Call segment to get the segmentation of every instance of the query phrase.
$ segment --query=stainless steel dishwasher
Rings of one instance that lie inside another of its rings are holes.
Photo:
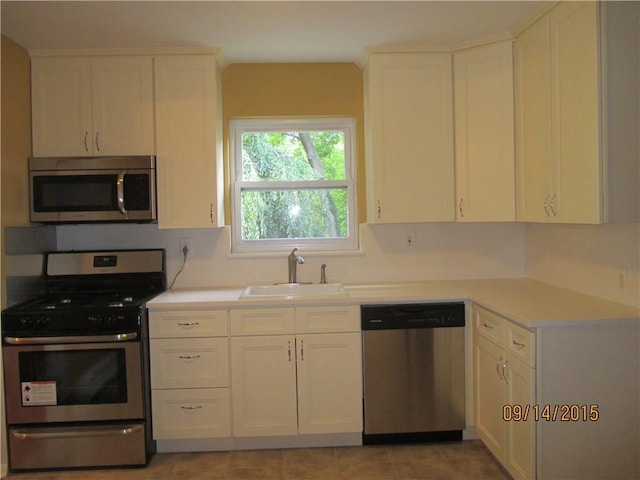
[[[426,304],[364,305],[360,308],[363,333],[364,392],[364,444],[399,443],[440,440],[461,440],[465,422],[465,359],[464,340],[465,310],[464,303]]]

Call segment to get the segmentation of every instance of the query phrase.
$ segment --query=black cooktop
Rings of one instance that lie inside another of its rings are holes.
[[[51,252],[46,259],[46,282],[50,292],[31,300],[5,309],[2,313],[2,337],[37,336],[83,336],[130,333],[146,334],[146,302],[164,290],[166,285],[164,250],[135,250],[88,252]]]

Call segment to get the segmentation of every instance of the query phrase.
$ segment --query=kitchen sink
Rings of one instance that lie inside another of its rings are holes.
[[[345,297],[348,295],[341,283],[313,284],[296,283],[294,284],[285,284],[265,285],[247,286],[240,297],[241,300],[262,299],[275,299],[279,298],[283,299],[304,298],[323,298],[327,296],[336,297]]]

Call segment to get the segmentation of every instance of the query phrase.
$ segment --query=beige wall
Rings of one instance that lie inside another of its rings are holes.
[[[223,138],[228,138],[228,125],[230,119],[244,117],[297,116],[347,116],[356,118],[357,144],[358,208],[360,224],[366,221],[366,198],[364,164],[364,118],[363,95],[363,71],[353,63],[275,63],[273,64],[232,64],[223,71],[222,78]],[[225,140],[225,188],[226,218],[230,219],[229,200],[229,174],[228,145]]]
[[[28,215],[29,201],[28,196],[27,181],[28,169],[27,160],[31,152],[31,113],[30,90],[30,61],[27,51],[4,35],[1,38],[2,86],[1,98],[2,108],[2,143],[1,147],[2,155],[1,161],[2,177],[1,189],[2,203],[2,226],[21,226],[29,224]]]

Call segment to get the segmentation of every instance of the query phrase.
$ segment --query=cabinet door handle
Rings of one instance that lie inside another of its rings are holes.
[[[185,327],[190,327],[199,325],[199,322],[186,322],[184,323],[178,323],[178,326]]]
[[[502,356],[500,356],[498,360],[496,365],[496,369],[498,377],[502,380],[504,380],[504,367],[502,367],[502,375],[501,372]]]
[[[85,131],[84,140],[84,147],[86,152],[88,152],[88,142],[87,144],[88,136],[88,131]]]
[[[379,199],[377,202],[377,218],[380,219],[381,217],[381,205]]]
[[[214,205],[212,202],[210,205],[210,221],[213,225],[214,221]]]
[[[525,347],[525,343],[523,343],[519,342],[514,339],[513,341],[512,339],[512,344],[519,348],[523,348]]]
[[[549,196],[548,194],[545,198],[544,203],[544,209],[547,216],[548,217],[550,216],[549,209]]]
[[[460,198],[459,205],[459,209],[460,217],[463,218],[464,218],[463,207],[463,198]]]
[[[288,341],[288,361],[290,362],[292,361],[291,356],[291,343],[292,342]]]
[[[506,369],[508,366],[508,360],[505,360],[505,361],[502,366],[502,375],[504,380],[506,384],[508,384],[510,383],[507,377],[506,373]]]
[[[486,329],[493,330],[495,327],[494,326],[485,322],[483,322],[483,327],[488,328]]]
[[[550,200],[549,205],[550,210],[554,217],[558,216],[557,215],[557,212],[554,205],[557,200],[557,194],[554,193]]]
[[[302,339],[301,342],[301,361],[304,361],[304,344]]]
[[[95,143],[97,151],[100,151],[99,136],[99,132],[100,131],[96,132]]]
[[[187,410],[191,411],[196,410],[203,408],[201,405],[197,405],[199,406],[181,406],[180,408],[184,410]]]
[[[200,358],[200,355],[180,355],[179,358],[185,360],[191,360]]]

